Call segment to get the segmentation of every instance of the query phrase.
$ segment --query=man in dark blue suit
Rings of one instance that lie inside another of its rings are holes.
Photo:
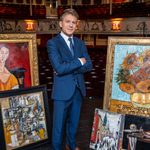
[[[92,64],[89,56],[87,52],[87,49],[83,41],[73,35],[77,28],[78,20],[79,17],[77,13],[74,9],[65,9],[60,18],[59,25],[62,31],[56,36],[48,41],[47,45],[49,58],[54,71],[54,78],[52,94],[52,98],[54,101],[53,122],[52,141],[52,150],[62,150],[62,143],[63,137],[64,125],[66,125],[66,150],[80,150],[76,145],[76,134],[80,116],[80,111],[83,98],[86,94],[84,79],[83,74],[91,70],[92,68]]]

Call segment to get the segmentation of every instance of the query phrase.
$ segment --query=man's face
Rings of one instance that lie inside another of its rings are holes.
[[[68,36],[74,35],[73,34],[75,31],[77,27],[77,21],[78,21],[76,17],[71,15],[72,14],[66,14],[68,15],[64,16],[63,20],[59,22],[59,24],[62,30],[62,33],[63,31],[65,35],[66,34]]]

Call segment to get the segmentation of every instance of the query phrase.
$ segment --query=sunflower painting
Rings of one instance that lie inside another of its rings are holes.
[[[142,98],[146,93],[150,93],[150,46],[144,46],[124,45],[116,45],[115,52],[115,57],[114,61],[115,65],[113,75],[112,97],[112,99],[118,99],[124,101],[131,101],[131,98],[135,103],[142,104],[150,104],[150,99]],[[141,96],[138,94],[137,93],[141,93]],[[124,51],[121,49],[125,49]],[[138,97],[136,96],[139,95]]]
[[[124,111],[130,114],[138,113],[142,114],[143,112],[149,115],[150,115],[150,60],[150,39],[146,38],[131,38],[131,37],[128,39],[124,37],[117,38],[115,37],[109,37],[108,42],[107,61],[105,85],[104,104],[104,109],[109,109],[115,112],[126,110]]]

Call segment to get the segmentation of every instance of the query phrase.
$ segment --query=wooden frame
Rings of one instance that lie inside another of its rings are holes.
[[[150,84],[150,71],[149,67],[150,63],[150,40],[149,38],[137,37],[108,37],[107,63],[106,66],[105,88],[104,97],[104,103],[103,108],[110,111],[114,112],[144,116],[150,116],[150,88],[149,90]]]
[[[1,150],[13,150],[32,149],[42,144],[45,144],[50,142],[50,138],[49,140],[50,134],[49,119],[50,119],[49,115],[47,91],[46,86],[35,86],[26,89],[12,90],[8,91],[4,91],[0,96],[0,129],[1,127],[0,134],[0,140]]]
[[[36,38],[36,34],[0,34],[0,46],[3,45],[5,45],[9,50],[9,54],[8,59],[7,59],[5,64],[7,69],[8,70],[17,77],[18,82],[20,87],[29,87],[40,84],[39,83],[38,64],[37,47]],[[0,86],[0,91],[2,91],[1,87]],[[10,90],[9,87],[7,90]],[[7,89],[3,89],[5,90]]]

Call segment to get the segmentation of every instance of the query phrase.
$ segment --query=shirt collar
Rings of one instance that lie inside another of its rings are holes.
[[[68,41],[69,36],[66,35],[61,31],[60,35],[64,38],[65,41]],[[70,37],[73,38],[73,36]]]

